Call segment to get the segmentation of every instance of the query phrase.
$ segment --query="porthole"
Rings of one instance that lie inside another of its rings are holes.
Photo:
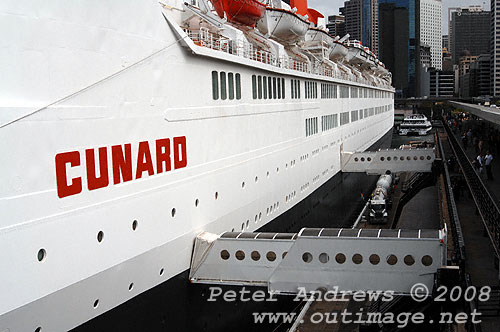
[[[433,261],[432,257],[428,255],[424,255],[426,256],[423,256],[421,261],[424,266],[428,266],[432,265]]]
[[[134,230],[134,232],[137,228],[138,224],[137,220],[134,220],[132,224],[132,230]]]
[[[387,256],[386,260],[389,265],[394,265],[396,264],[398,260],[396,256],[392,254],[388,256]]]
[[[93,307],[96,308],[98,307],[99,303],[99,299],[96,299],[94,302]]]
[[[356,156],[354,160],[356,162],[358,162],[359,160]]]
[[[249,220],[247,220],[246,223],[246,227],[248,230],[249,226]]]
[[[365,158],[363,157],[361,157],[361,162],[364,162],[365,160]]]
[[[43,248],[41,248],[38,252],[37,257],[39,262],[41,262],[46,258],[46,254],[47,254],[45,249]]]
[[[407,156],[407,160],[410,161],[411,159],[411,157],[409,156]]]
[[[257,251],[252,251],[251,256],[252,260],[256,261],[260,260],[261,256],[259,252]]]
[[[431,160],[431,156],[427,156],[427,160]]]
[[[313,258],[312,254],[308,252],[305,252],[302,256],[302,258],[305,263],[309,263],[312,262]]]
[[[35,330],[35,332],[41,332],[42,328],[41,327],[37,327]]]
[[[391,157],[387,157],[387,161],[391,161]]]
[[[282,259],[286,259],[285,258],[287,254],[286,250],[284,253],[283,251],[282,258]]]
[[[260,211],[259,216],[259,220],[263,219],[262,218],[262,214]]]
[[[172,208],[171,212],[171,216],[174,217],[175,217],[176,213],[176,209],[174,208]]]
[[[215,199],[217,200],[219,196],[218,192],[215,192]]]
[[[195,207],[198,207],[199,203],[199,199],[196,199],[195,202]]]
[[[267,176],[269,179],[270,174],[268,170],[267,172]]]
[[[369,162],[371,162],[371,157],[368,157],[367,160]]]
[[[97,235],[97,238],[98,242],[102,242],[104,235],[103,231],[99,231]]]
[[[424,156],[420,156],[420,160],[424,161],[423,160],[425,159]]]
[[[276,168],[276,172],[279,173],[279,168],[280,167]]]
[[[386,159],[384,157],[380,157],[380,160],[383,161]]]
[[[361,264],[363,260],[363,258],[361,254],[354,254],[352,258],[352,262],[355,264]]]
[[[326,264],[329,260],[329,255],[326,253],[321,253],[319,256],[319,261],[324,264]]]
[[[255,181],[257,184],[258,180],[258,176],[255,177]]]
[[[133,289],[134,285],[134,283],[130,283],[128,289],[130,291]]]
[[[404,161],[404,157],[402,155],[400,158],[401,161]]]
[[[236,259],[240,260],[240,261],[244,259],[245,258],[245,254],[242,250],[238,250],[235,255]]]
[[[376,254],[372,254],[371,256],[370,254],[369,260],[371,264],[375,265],[379,264],[380,260],[380,257]]]
[[[335,259],[338,264],[342,264],[345,263],[346,259],[346,256],[342,253],[338,253],[335,257]]]
[[[245,186],[245,182],[242,182],[241,187],[244,188]]]
[[[161,268],[159,272],[159,274],[161,277],[164,273],[164,268]]]
[[[404,263],[409,266],[412,266],[415,262],[415,261],[414,257],[410,255],[406,255],[404,258]]]
[[[220,255],[223,260],[225,260],[229,259],[230,255],[228,251],[226,250],[222,250],[220,254]]]
[[[273,261],[277,260],[276,259],[276,255],[273,251],[269,251],[266,255],[267,260],[272,262]]]
[[[245,225],[243,222],[241,226],[241,231],[243,231],[245,226]]]
[[[414,155],[413,160],[417,161],[419,159],[417,158],[419,157],[415,156]]]

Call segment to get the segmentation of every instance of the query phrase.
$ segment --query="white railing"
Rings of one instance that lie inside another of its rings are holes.
[[[211,32],[206,28],[200,28],[200,30],[183,29],[195,45],[209,48],[215,50],[238,56],[258,62],[271,65],[277,67],[308,73],[356,82],[368,85],[376,86],[376,83],[357,76],[335,71],[331,67],[324,64],[319,64],[318,60],[314,64],[288,55],[277,57],[272,53],[257,47],[253,44],[240,40],[236,42],[228,38]],[[386,88],[390,88],[390,84],[386,84]]]

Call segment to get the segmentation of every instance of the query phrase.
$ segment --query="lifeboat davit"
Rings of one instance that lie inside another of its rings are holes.
[[[368,51],[366,47],[363,47],[359,41],[349,42],[349,47],[347,59],[350,63],[358,65],[365,67],[365,66],[369,66],[369,49]]]
[[[224,18],[224,13],[227,18],[228,22],[239,24],[251,27],[254,27],[264,14],[266,10],[266,5],[256,0],[210,0],[220,18]]]

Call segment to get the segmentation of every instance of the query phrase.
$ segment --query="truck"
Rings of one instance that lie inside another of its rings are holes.
[[[369,199],[368,206],[369,213],[368,220],[369,224],[383,224],[387,223],[388,216],[388,212],[392,207],[392,203],[391,198],[393,177],[390,171],[387,171],[386,173],[380,176],[377,182],[376,186],[371,195]]]

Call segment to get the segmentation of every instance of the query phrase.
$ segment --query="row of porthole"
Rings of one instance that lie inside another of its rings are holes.
[[[362,162],[366,162],[365,161],[371,162],[371,157],[367,157],[365,160],[365,156],[360,158],[356,157],[354,159],[355,162],[361,161]],[[389,161],[394,160],[392,161],[397,161],[398,159],[397,155],[396,157],[390,158],[392,157],[380,157],[381,162],[382,161],[386,160]],[[414,156],[413,159],[415,161],[419,159],[423,161],[425,159],[430,160],[432,159],[431,156],[423,157],[425,156],[419,156],[421,157]],[[404,161],[405,159],[405,157],[404,156],[400,156],[399,159],[400,161]],[[406,160],[410,161],[412,159],[409,155],[408,157],[407,155]]]
[[[406,255],[403,259],[404,265],[411,266],[415,264],[415,258],[411,255]],[[381,260],[379,255],[375,254],[371,254],[369,257],[369,262],[373,265],[378,265]],[[427,266],[432,265],[433,261],[432,257],[428,255],[424,255],[421,259],[422,265]],[[342,253],[338,253],[335,257],[335,261],[339,264],[343,264],[347,261],[346,255]],[[387,264],[391,265],[395,265],[398,261],[398,256],[391,254],[386,257]],[[352,256],[351,260],[355,264],[361,264],[363,261],[363,255],[357,253]],[[302,256],[302,260],[306,263],[311,263],[313,260],[313,256],[310,252],[305,252]],[[329,262],[330,258],[327,253],[321,253],[318,257],[319,262],[325,264]]]
[[[273,251],[268,251],[266,254],[266,259],[271,262],[275,261],[277,257],[276,253]],[[240,261],[245,259],[246,255],[244,251],[242,250],[237,250],[235,253],[235,258]],[[252,251],[250,255],[250,256],[253,261],[258,261],[261,259],[261,255],[259,251]],[[228,260],[230,257],[230,253],[226,250],[222,250],[220,253],[220,257],[224,260]],[[284,259],[287,253],[288,252],[283,252],[282,255],[282,259]]]
[[[98,308],[100,301],[100,299],[96,299],[93,303],[93,308],[96,309]],[[130,283],[128,287],[128,291],[132,291],[134,287],[134,282]],[[42,331],[42,327],[40,326],[39,326],[33,331],[36,332],[40,332]],[[161,268],[158,275],[163,276],[164,272],[164,268]]]

